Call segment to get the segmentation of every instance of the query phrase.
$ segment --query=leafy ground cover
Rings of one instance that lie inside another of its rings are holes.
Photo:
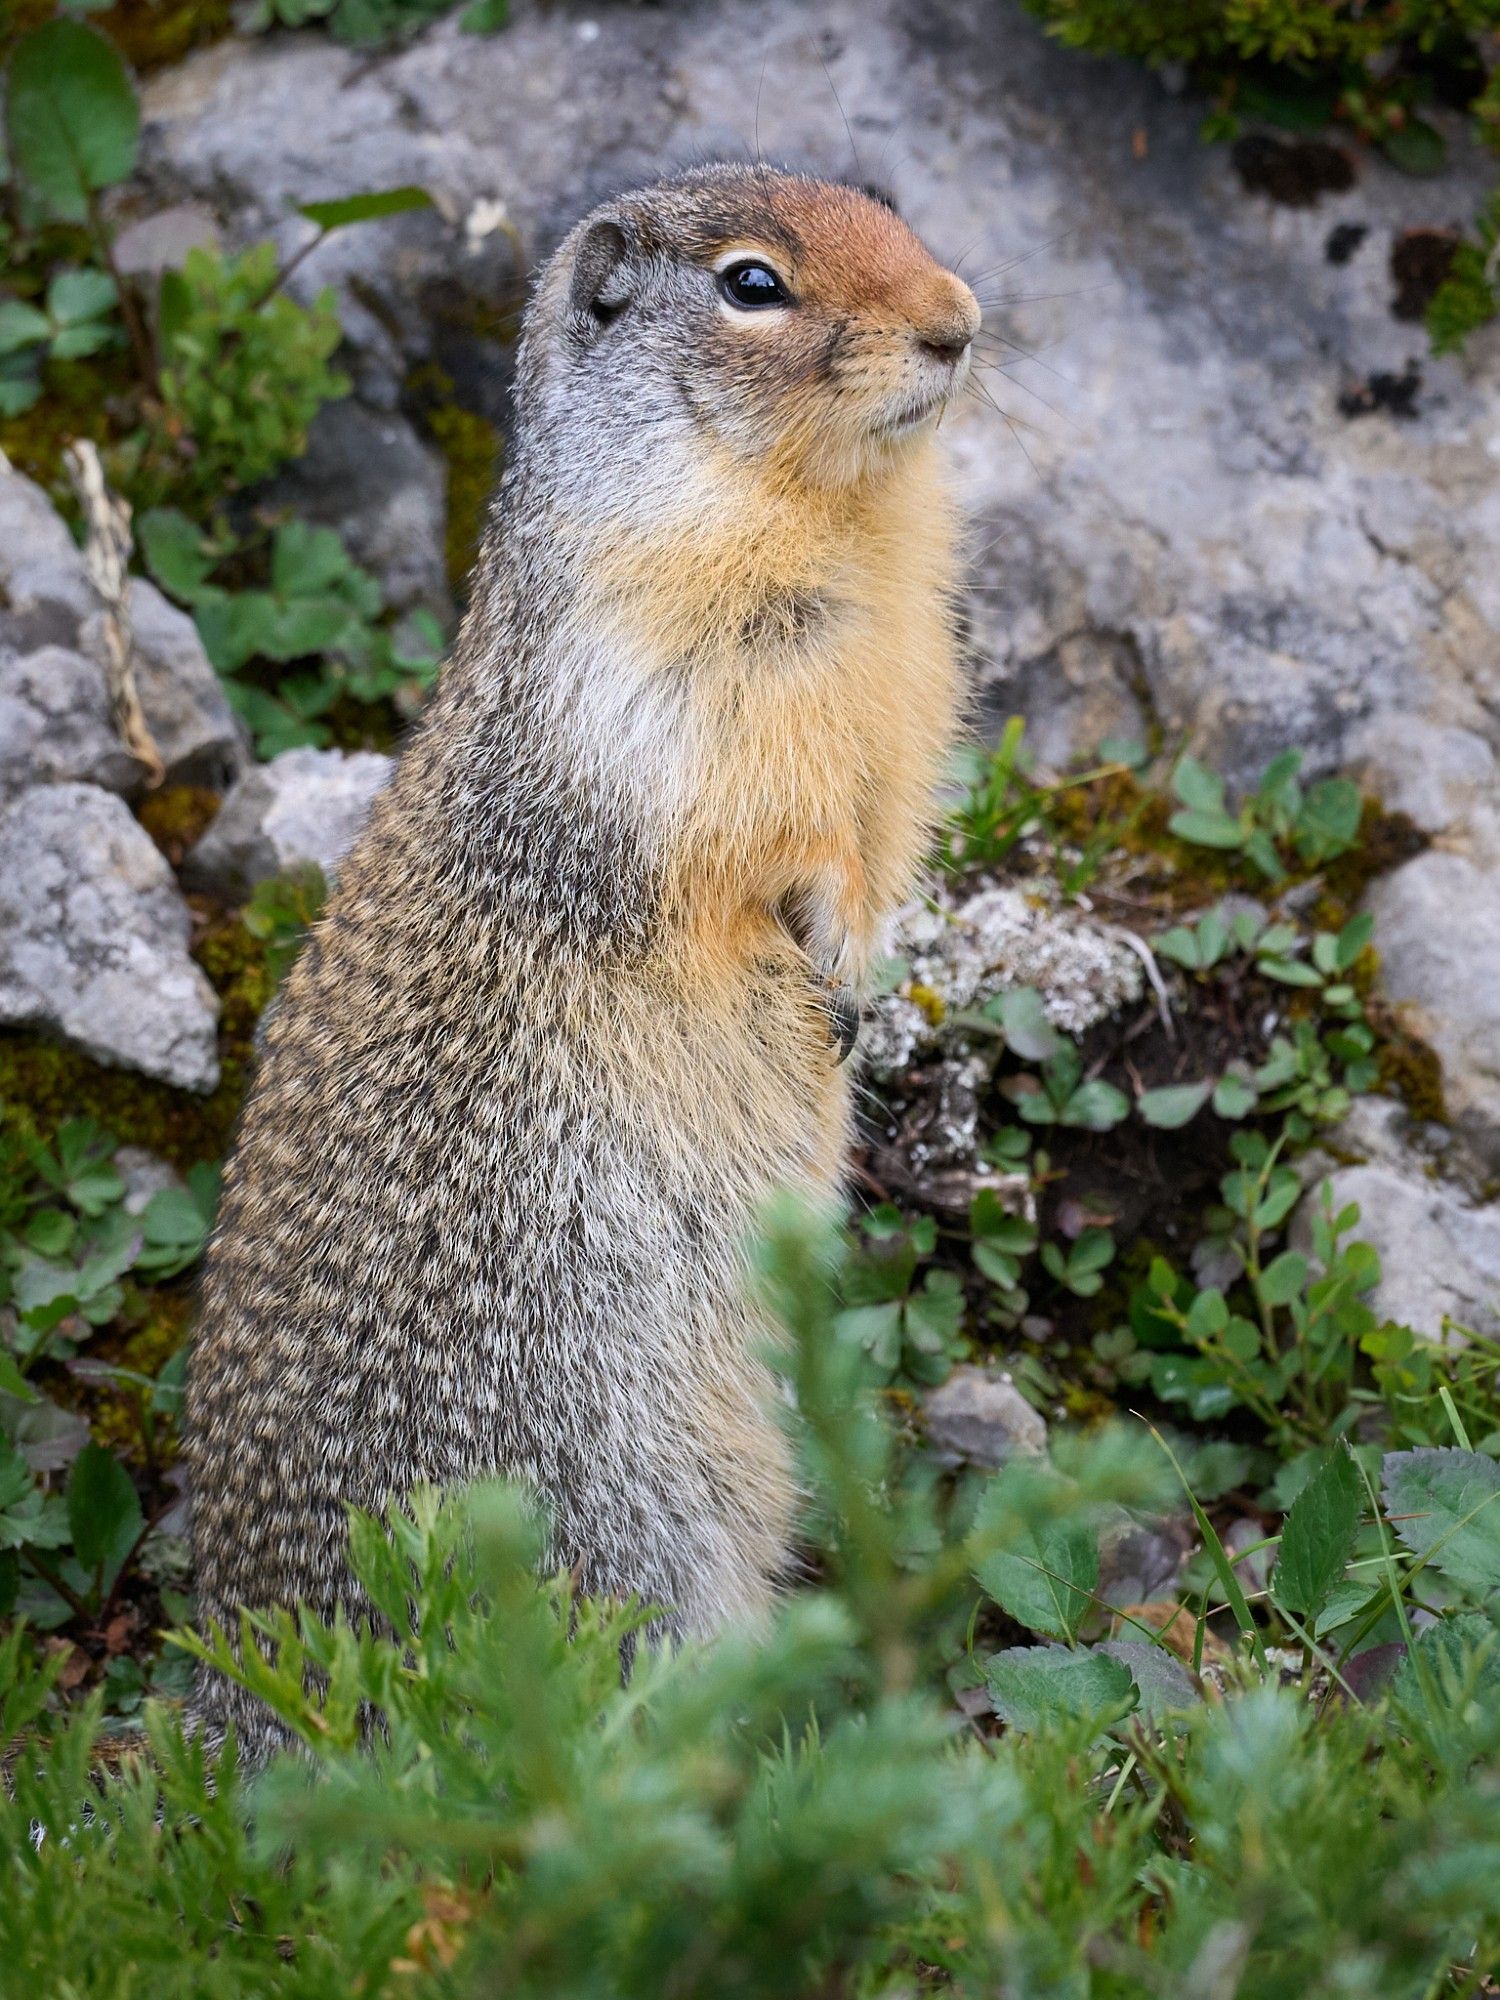
[[[803,1583],[762,1641],[619,1664],[641,1608],[586,1605],[531,1572],[536,1532],[520,1495],[419,1496],[389,1523],[354,1526],[370,1596],[409,1641],[282,1618],[248,1634],[243,1671],[307,1747],[252,1781],[182,1739],[178,1710],[196,1640],[172,1462],[191,1277],[213,1206],[214,1158],[146,1193],[97,1121],[8,1104],[3,1199],[0,1726],[10,1774],[0,1833],[18,1887],[0,1913],[0,1949],[24,1976],[81,1991],[200,1990],[205,1966],[224,1993],[471,1992],[566,1993],[1483,1994],[1500,1957],[1500,1348],[1478,1339],[1423,1342],[1368,1307],[1376,1263],[1351,1212],[1317,1214],[1295,1248],[1287,1236],[1315,1146],[1359,1091],[1408,1073],[1372,993],[1376,942],[1352,906],[1374,855],[1402,841],[1340,780],[1306,786],[1286,759],[1237,807],[1205,768],[1179,758],[1160,787],[1127,745],[1075,780],[1041,784],[1013,727],[950,817],[939,863],[958,882],[1014,879],[1096,912],[1124,908],[1149,937],[1178,1033],[1149,1050],[1132,1012],[1074,1042],[1048,1025],[1040,995],[1013,988],[975,1018],[999,1050],[984,1108],[984,1154],[1003,1171],[963,1212],[866,1193],[848,1229],[775,1219],[765,1275],[787,1324],[807,1493]],[[933,1452],[919,1412],[922,1391],[990,1349],[1053,1424],[1049,1449],[987,1470]],[[1104,1596],[1112,1548],[1177,1519],[1188,1554],[1166,1596],[1122,1606]],[[284,964],[318,897],[306,882],[265,885],[241,923],[249,947]]]

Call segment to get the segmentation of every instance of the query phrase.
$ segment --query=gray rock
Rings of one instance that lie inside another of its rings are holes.
[[[121,793],[132,789],[141,775],[140,767],[122,744],[112,721],[102,673],[94,661],[61,646],[46,646],[28,655],[0,657],[0,800],[33,783],[81,779]]]
[[[0,645],[25,656],[49,647],[66,647],[94,660],[98,693],[77,689],[79,706],[91,717],[109,713],[102,673],[105,657],[105,613],[89,579],[82,554],[43,489],[16,473],[0,456]],[[129,613],[138,694],[170,779],[225,784],[244,760],[244,738],[190,618],[169,604],[153,584],[139,579],[130,586]],[[132,762],[130,775],[61,769],[74,750],[64,741],[72,732],[60,716],[50,725],[60,741],[55,758],[39,746],[43,765],[56,764],[59,775],[90,776],[125,790],[140,775]],[[0,762],[10,765],[10,745],[0,736]]]
[[[361,829],[375,795],[389,779],[394,759],[374,753],[299,748],[285,751],[265,765],[252,767],[234,786],[207,832],[186,858],[182,875],[190,885],[235,898],[245,895],[257,882],[304,862],[314,862],[330,877]]]
[[[1433,1176],[1410,1154],[1336,1168],[1329,1178],[1334,1209],[1355,1202],[1361,1213],[1352,1238],[1370,1243],[1380,1256],[1382,1276],[1369,1301],[1376,1314],[1428,1336],[1441,1335],[1445,1321],[1492,1337],[1500,1332],[1500,1211],[1492,1203],[1472,1201],[1461,1187]],[[1305,1200],[1291,1231],[1293,1245],[1307,1251],[1311,1221],[1321,1202],[1321,1188],[1314,1188]]]
[[[0,453],[0,611],[0,642],[24,653],[50,643],[74,644],[80,622],[97,610],[97,599],[87,576],[81,552],[43,489],[17,473]]]
[[[180,266],[191,249],[216,245],[220,237],[213,211],[198,203],[179,203],[123,225],[115,237],[113,247],[114,262],[127,275],[153,277]]]
[[[38,1028],[61,1037],[99,1061],[124,1066],[188,1089],[207,1091],[219,1081],[216,1045],[217,998],[187,951],[191,920],[167,863],[120,799],[90,785],[61,783],[31,788],[0,813],[0,1023]]]
[[[451,612],[445,555],[446,475],[442,462],[401,415],[376,413],[350,397],[325,406],[309,430],[307,453],[263,496],[266,506],[290,501],[304,519],[336,529],[356,561],[380,577],[388,604],[400,610],[423,605],[443,618]]]
[[[126,1190],[122,1204],[127,1213],[134,1215],[142,1212],[155,1194],[184,1186],[183,1177],[169,1163],[141,1147],[128,1145],[117,1148],[112,1157],[113,1163],[125,1181]]]
[[[1448,1110],[1478,1157],[1491,1169],[1500,1169],[1500,812],[1475,810],[1467,833],[1434,847],[1374,886],[1367,903],[1374,916],[1386,993],[1405,1006],[1417,1031],[1430,1043],[1442,1061]]]
[[[520,10],[505,35],[475,39],[447,19],[402,50],[373,58],[308,36],[213,48],[147,85],[147,166],[166,198],[211,200],[235,235],[302,240],[298,201],[414,180],[431,189],[440,210],[341,234],[297,278],[341,288],[363,395],[393,408],[411,360],[449,354],[456,324],[491,306],[512,277],[504,214],[537,252],[600,190],[703,154],[789,156],[820,170],[886,180],[914,225],[973,277],[1003,349],[985,384],[1025,429],[1014,432],[978,400],[946,426],[975,532],[970,635],[989,714],[1024,711],[1044,757],[1059,765],[1106,730],[1180,735],[1242,782],[1278,751],[1297,744],[1313,773],[1359,760],[1423,822],[1470,841],[1464,870],[1428,858],[1392,892],[1398,986],[1442,1021],[1456,892],[1500,908],[1500,859],[1476,838],[1486,759],[1500,744],[1500,336],[1491,328],[1460,358],[1431,359],[1421,332],[1391,318],[1387,250],[1402,228],[1432,221],[1432,190],[1364,152],[1351,190],[1295,212],[1242,192],[1225,149],[1199,143],[1200,106],[1136,66],[1063,50],[1012,0],[827,0],[812,34],[800,0],[706,0],[691,9]],[[1480,1007],[1435,1030],[1470,1131],[1495,1158],[1500,1110],[1473,1044],[1494,1019]],[[1344,390],[1412,363],[1420,378],[1413,417],[1341,414]],[[1455,121],[1444,212],[1473,213],[1493,179],[1493,165]],[[1364,248],[1342,266],[1325,258],[1329,228],[1346,220],[1369,226]],[[469,347],[474,381],[504,379],[500,345]]]
[[[206,655],[192,618],[169,602],[151,582],[139,578],[131,582],[128,607],[137,693],[170,781],[226,786],[247,758],[245,738],[218,677]],[[103,614],[96,613],[83,626],[79,644],[103,661]]]
[[[928,1394],[923,1407],[927,1439],[940,1455],[954,1462],[965,1461],[993,1469],[1015,1454],[1038,1456],[1046,1451],[1047,1423],[1007,1379],[977,1367],[962,1365],[954,1369],[948,1380]]]

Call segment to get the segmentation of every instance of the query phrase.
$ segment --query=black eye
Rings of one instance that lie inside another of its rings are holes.
[[[731,264],[719,274],[719,286],[725,298],[738,308],[753,309],[790,304],[790,296],[777,275],[764,263],[747,260]]]

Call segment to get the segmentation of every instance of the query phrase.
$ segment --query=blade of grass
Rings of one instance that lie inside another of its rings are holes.
[[[1250,1639],[1257,1663],[1263,1676],[1269,1673],[1264,1645],[1243,1591],[1218,1534],[1197,1499],[1179,1461],[1166,1440],[1156,1428],[1148,1423],[1148,1430],[1166,1455],[1180,1479],[1232,1614],[1241,1633]]]

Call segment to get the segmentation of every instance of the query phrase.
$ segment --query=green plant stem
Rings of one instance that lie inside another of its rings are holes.
[[[25,1558],[48,1585],[66,1602],[77,1617],[86,1621],[91,1620],[92,1614],[86,1601],[62,1578],[49,1561],[32,1548],[26,1548]]]
[[[100,210],[97,194],[90,192],[87,199],[89,227],[102,260],[115,286],[119,306],[138,373],[144,387],[152,393],[156,392],[159,369],[152,338],[140,313],[138,305],[116,261],[112,237]]]

